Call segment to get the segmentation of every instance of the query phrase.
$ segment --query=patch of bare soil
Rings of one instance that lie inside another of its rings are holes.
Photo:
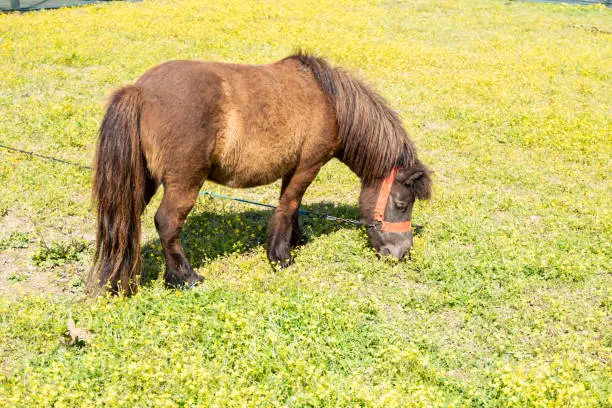
[[[94,241],[93,233],[82,232],[90,227],[82,219],[66,219],[62,226],[54,228],[35,226],[32,220],[16,216],[9,213],[0,218],[0,243],[5,244],[0,247],[0,297],[16,298],[25,295],[41,294],[46,295],[69,294],[82,294],[82,287],[89,260],[67,262],[63,265],[48,267],[35,266],[32,261],[32,256],[41,245],[43,240],[48,244],[61,240],[69,240],[75,238],[84,239],[89,242]],[[17,246],[13,237],[18,233],[22,238]]]

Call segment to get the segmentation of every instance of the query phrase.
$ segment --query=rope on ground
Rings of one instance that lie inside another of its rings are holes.
[[[0,148],[2,148],[7,150],[29,155],[34,156],[48,160],[57,162],[70,165],[81,168],[91,170],[93,167],[88,166],[78,163],[62,159],[44,155],[30,151],[23,150],[16,148],[0,144]]]
[[[355,225],[370,227],[370,225],[363,224],[363,223],[357,220],[353,220],[319,213],[316,212],[299,209],[298,212],[300,215],[304,215],[313,218],[318,218],[333,221],[348,223]],[[261,206],[273,209],[276,209],[276,206],[272,205],[244,199],[236,198],[228,196],[215,193],[211,191],[206,190],[199,193],[201,195],[208,195],[214,198],[218,198],[255,205]]]
[[[321,213],[299,209],[297,213],[313,218],[317,218],[326,220],[346,223],[359,226],[364,226],[367,228],[374,228],[375,224],[365,224],[358,220],[353,220]],[[94,168],[82,164],[33,152],[24,150],[1,144],[0,147],[7,150],[33,156],[47,160],[66,164],[84,169],[92,170]],[[276,209],[276,206],[259,202],[227,196],[215,193],[211,191],[206,190],[199,193],[201,195],[208,195],[214,198],[219,198],[254,205],[266,207],[272,209]]]

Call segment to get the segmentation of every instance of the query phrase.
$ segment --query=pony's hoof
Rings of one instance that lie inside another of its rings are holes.
[[[284,269],[290,266],[294,263],[294,258],[290,255],[289,258],[274,260],[271,259],[270,261],[274,268],[279,269]]]
[[[203,277],[194,272],[187,277],[178,277],[170,275],[165,277],[165,283],[167,287],[174,288],[178,289],[191,288],[195,287],[202,283],[204,279]]]
[[[185,286],[189,288],[193,288],[199,286],[204,280],[204,279],[201,275],[194,273],[193,275],[188,278],[185,284]]]
[[[294,263],[294,260],[290,252],[288,243],[283,244],[285,245],[280,245],[275,248],[268,248],[268,258],[271,263],[275,268],[282,269],[287,267]]]

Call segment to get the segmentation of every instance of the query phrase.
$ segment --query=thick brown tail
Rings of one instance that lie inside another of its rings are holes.
[[[142,103],[140,91],[135,86],[126,86],[116,91],[112,96],[100,129],[96,151],[93,187],[93,202],[97,209],[97,229],[94,265],[87,284],[88,292],[95,295],[108,286],[113,293],[121,292],[127,295],[135,292],[141,273],[140,244],[141,227],[140,217],[145,207],[145,187],[148,176],[140,140],[140,114]]]

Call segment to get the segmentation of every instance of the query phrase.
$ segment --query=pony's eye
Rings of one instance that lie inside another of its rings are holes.
[[[407,206],[405,203],[399,202],[395,202],[394,204],[396,208],[400,211],[404,212],[406,210]]]

